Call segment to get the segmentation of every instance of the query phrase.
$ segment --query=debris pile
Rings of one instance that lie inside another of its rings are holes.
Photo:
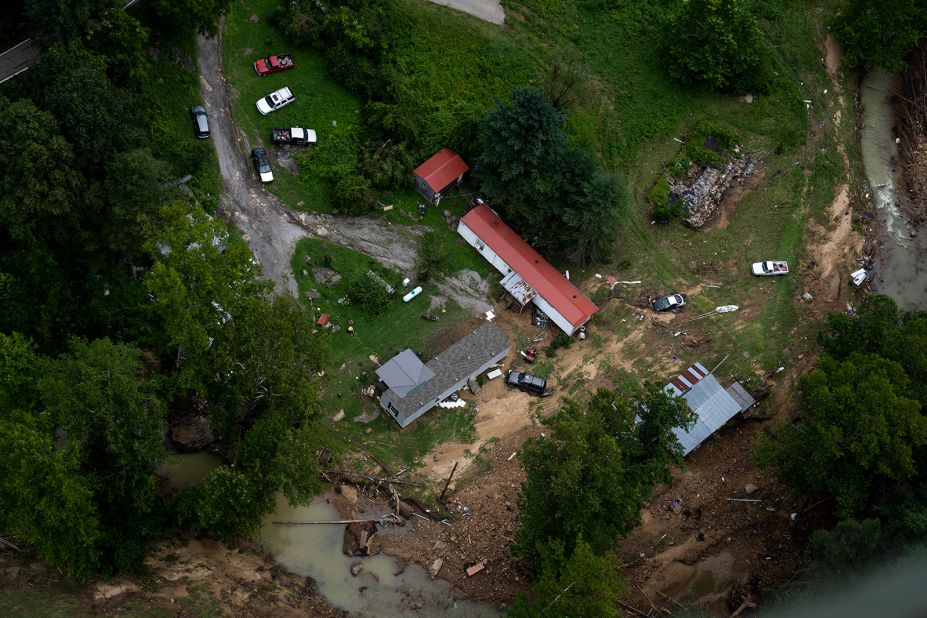
[[[734,181],[744,179],[753,172],[758,161],[755,157],[748,154],[740,158],[732,158],[720,169],[710,166],[704,166],[700,175],[690,184],[686,185],[687,179],[677,179],[671,176],[668,177],[670,188],[670,202],[681,201],[686,213],[683,221],[692,228],[701,228],[716,210],[724,193]]]

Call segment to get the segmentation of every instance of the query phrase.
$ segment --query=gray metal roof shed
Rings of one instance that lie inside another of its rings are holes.
[[[392,389],[399,397],[403,397],[416,387],[426,382],[436,375],[414,353],[411,349],[406,349],[376,370],[376,374],[388,389]]]

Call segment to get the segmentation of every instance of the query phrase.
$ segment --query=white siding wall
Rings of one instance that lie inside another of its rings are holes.
[[[472,246],[479,251],[481,255],[501,273],[505,275],[511,273],[511,267],[487,245],[464,223],[460,222],[457,229],[458,233]],[[574,332],[574,327],[544,299],[539,294],[534,297],[533,302],[559,327],[567,334],[571,336]]]

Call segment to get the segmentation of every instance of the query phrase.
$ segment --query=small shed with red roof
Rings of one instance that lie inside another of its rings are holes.
[[[599,309],[585,295],[506,224],[486,204],[480,203],[460,219],[457,232],[503,275],[503,282],[517,280],[519,297],[524,298],[533,303],[567,334],[571,335],[592,318]]]
[[[445,147],[414,170],[416,189],[429,203],[437,204],[440,200],[442,193],[461,182],[465,173],[470,169],[459,155]]]

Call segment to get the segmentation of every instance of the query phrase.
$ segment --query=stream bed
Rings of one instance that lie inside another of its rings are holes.
[[[896,87],[896,77],[881,70],[872,70],[864,77],[860,90],[863,124],[860,134],[862,157],[867,179],[872,190],[879,230],[872,285],[873,291],[890,295],[902,309],[927,308],[927,232],[921,234],[911,227],[897,205],[895,159],[897,155],[895,136],[893,132],[894,118],[892,95]]]
[[[367,557],[347,557],[342,550],[345,526],[341,524],[279,525],[273,521],[324,521],[341,519],[334,507],[320,498],[306,506],[292,507],[282,495],[278,495],[275,512],[266,517],[258,534],[258,540],[266,551],[280,564],[291,572],[314,580],[320,592],[328,602],[356,616],[384,618],[414,616],[496,617],[500,615],[493,608],[463,600],[460,593],[444,580],[430,578],[424,569],[414,563],[402,568],[391,558],[383,554]],[[356,563],[363,565],[358,576],[351,576],[351,566]]]

